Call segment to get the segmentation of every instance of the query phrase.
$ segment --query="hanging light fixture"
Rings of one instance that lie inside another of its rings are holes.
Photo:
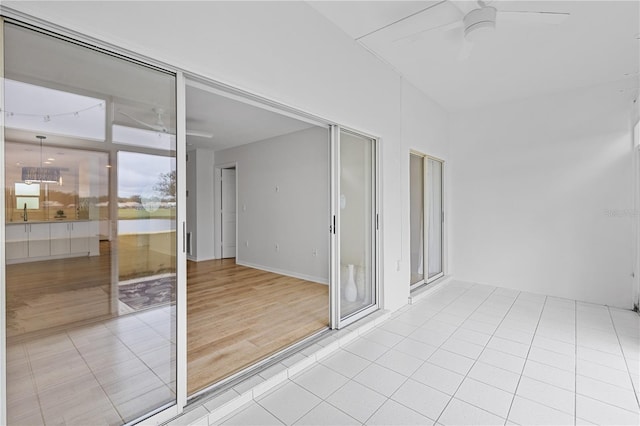
[[[22,167],[22,181],[27,184],[36,183],[50,183],[61,184],[62,180],[59,168],[51,167],[43,167],[43,141],[47,137],[42,135],[37,135],[36,137],[40,142],[40,167]]]

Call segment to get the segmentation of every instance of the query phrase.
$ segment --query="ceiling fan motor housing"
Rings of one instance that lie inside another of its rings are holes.
[[[493,29],[495,28],[497,10],[493,7],[489,6],[485,6],[480,8],[472,10],[465,15],[463,19],[464,27],[464,32],[465,38],[469,38],[470,34],[482,28]]]

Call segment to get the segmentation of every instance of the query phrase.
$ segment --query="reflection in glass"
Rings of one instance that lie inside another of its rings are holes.
[[[105,101],[101,99],[90,97],[13,80],[7,78],[4,85],[5,91],[5,127],[15,129],[22,129],[30,131],[46,132],[50,134],[63,135],[101,141],[105,141]]]
[[[175,134],[175,76],[11,24],[4,23],[5,59],[5,146],[4,155],[6,295],[7,373],[6,393],[8,424],[124,424],[146,416],[153,411],[175,403],[176,380],[175,291],[176,248],[175,243],[175,196],[167,193],[172,184],[175,189],[175,144],[146,146],[144,154],[133,152],[117,154],[122,145],[116,145],[106,130],[115,124],[147,131],[143,126],[117,112],[123,110],[142,121],[152,120],[157,109],[164,111],[167,134]],[[29,168],[46,167],[59,173],[59,179],[29,183],[24,177]],[[127,148],[134,152],[145,144],[130,143]],[[164,223],[162,227],[148,225],[158,218]],[[44,68],[32,58],[47,58]],[[39,135],[46,136],[40,155]]]
[[[341,319],[351,315],[375,303],[375,284],[373,276],[374,264],[373,238],[375,209],[373,164],[374,160],[373,140],[342,131],[340,137],[340,284],[341,291],[340,308]]]
[[[427,278],[431,278],[436,276],[443,272],[442,265],[442,251],[443,247],[442,220],[442,162],[429,158],[427,161],[427,198],[428,220],[427,234],[428,242],[428,271]]]
[[[175,302],[175,270],[176,176],[175,159],[171,157],[129,152],[118,152],[118,165],[121,172],[118,177],[118,229],[119,299],[126,302],[119,304],[120,314]]]
[[[411,285],[417,284],[424,280],[424,166],[423,168],[424,157],[413,154],[410,155],[410,247]]]

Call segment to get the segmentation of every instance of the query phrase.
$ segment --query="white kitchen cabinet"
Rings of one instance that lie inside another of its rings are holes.
[[[34,223],[11,223],[6,225],[6,260],[11,263],[15,263],[87,255],[99,255],[99,240],[97,226],[97,222],[85,221],[66,221],[64,222]]]
[[[70,222],[70,253],[72,254],[89,253],[90,225],[90,222]]]
[[[90,222],[60,222],[58,223],[51,223],[51,249],[50,256],[74,254],[89,254]]]
[[[6,248],[5,252],[7,261],[12,260],[26,258],[28,257],[28,224],[8,224],[6,227],[5,237],[6,243]]]
[[[62,255],[70,253],[70,224],[67,222],[61,222],[57,223],[50,223],[50,236],[51,240],[50,247],[50,255]]]
[[[30,258],[36,258],[50,255],[50,228],[48,223],[18,223],[16,224],[8,224],[6,227],[6,260],[12,260]]]
[[[50,255],[50,227],[48,223],[33,223],[27,225],[29,229],[28,254],[29,258],[34,258],[48,256]]]

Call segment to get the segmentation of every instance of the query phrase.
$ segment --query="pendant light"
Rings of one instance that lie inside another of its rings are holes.
[[[50,183],[61,184],[61,176],[59,168],[51,167],[43,167],[43,141],[47,137],[42,135],[37,135],[36,138],[39,139],[40,147],[40,167],[22,167],[22,179],[26,184],[37,183]]]

